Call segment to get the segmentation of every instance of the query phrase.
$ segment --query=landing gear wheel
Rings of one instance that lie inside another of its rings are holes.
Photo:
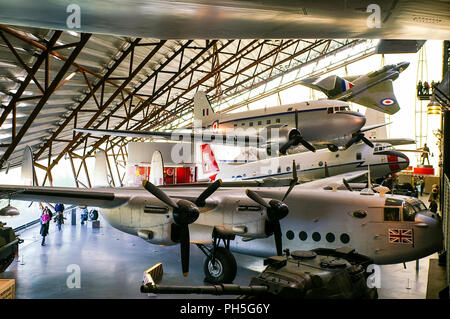
[[[215,261],[213,265],[211,257],[207,257],[204,262],[204,271],[206,278],[204,280],[212,284],[228,283],[232,283],[235,278],[237,271],[237,266],[236,261],[234,257],[230,251],[223,247],[216,247],[214,252],[215,256]]]
[[[89,213],[89,218],[93,221],[94,221],[98,219],[98,211],[96,210],[91,210]]]

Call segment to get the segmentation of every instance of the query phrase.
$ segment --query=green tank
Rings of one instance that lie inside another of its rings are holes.
[[[239,299],[271,298],[290,299],[378,299],[376,288],[368,288],[367,279],[370,273],[366,272],[367,266],[373,263],[371,259],[365,256],[358,254],[352,249],[344,248],[337,249],[325,249],[321,248],[308,251],[294,251],[290,253],[287,249],[284,256],[274,256],[264,260],[265,269],[257,276],[251,279],[249,286],[242,286],[231,284],[224,284],[209,286],[165,286],[148,283],[141,286],[141,292],[145,293],[200,294],[225,295],[239,295]]]
[[[0,223],[0,273],[4,272],[13,261],[18,252],[18,246],[22,241],[17,237],[15,233],[11,227],[5,227],[6,223]]]

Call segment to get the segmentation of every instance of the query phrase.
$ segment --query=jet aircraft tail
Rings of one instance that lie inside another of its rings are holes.
[[[214,112],[208,99],[205,92],[199,91],[194,94],[194,127],[199,124],[196,123],[200,121],[202,128],[211,127],[215,129],[218,128],[218,115]]]
[[[313,77],[302,80],[300,83],[305,86],[309,87],[313,89],[322,91],[328,98],[332,99],[340,94],[345,92],[353,87],[355,85],[351,81],[359,77],[360,76],[346,78],[342,78],[336,75],[331,75],[324,78],[317,77]]]

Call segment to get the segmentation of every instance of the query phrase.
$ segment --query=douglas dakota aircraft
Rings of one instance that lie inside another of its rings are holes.
[[[188,142],[218,143],[223,145],[250,146],[261,148],[270,155],[278,151],[282,154],[286,153],[288,149],[301,145],[311,151],[315,151],[315,147],[327,147],[337,150],[338,145],[348,147],[361,140],[373,148],[373,144],[364,136],[364,132],[386,124],[377,125],[370,127],[363,127],[366,121],[365,116],[357,112],[351,111],[347,102],[332,100],[318,100],[235,113],[219,114],[214,112],[204,92],[198,91],[194,97],[194,123],[201,123],[198,133],[196,129],[193,133],[184,133],[178,130],[173,132],[161,132],[122,130],[85,129],[78,128],[73,131],[94,134],[146,138],[163,138]]]

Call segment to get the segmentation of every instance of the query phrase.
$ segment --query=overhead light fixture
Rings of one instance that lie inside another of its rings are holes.
[[[0,210],[0,216],[7,217],[11,217],[15,216],[20,215],[20,213],[18,209],[10,205],[10,198],[8,201],[8,205]]]
[[[428,115],[439,115],[441,111],[441,105],[435,100],[434,95],[433,95],[430,100],[430,102],[427,106],[427,111]]]
[[[78,72],[73,72],[67,76],[65,80],[68,81],[73,78],[76,74]]]

